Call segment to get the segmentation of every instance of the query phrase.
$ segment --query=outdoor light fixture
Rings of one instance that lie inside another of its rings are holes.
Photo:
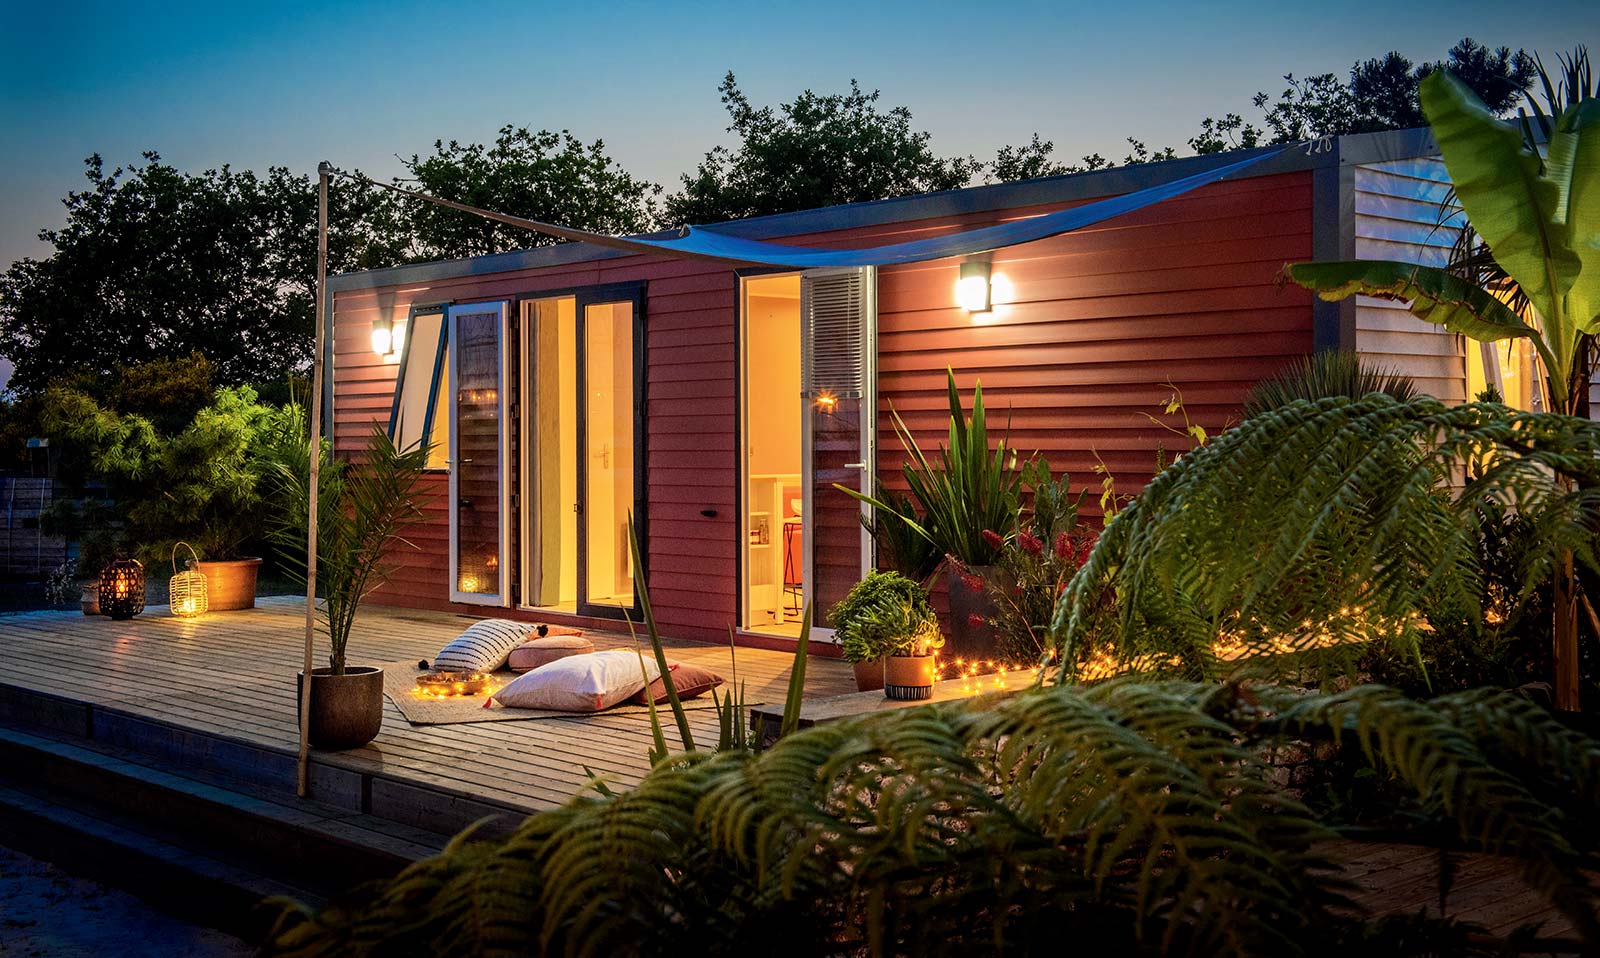
[[[970,313],[988,312],[991,308],[991,272],[989,263],[982,261],[969,261],[961,264],[956,293],[959,305]]]
[[[836,411],[838,399],[834,394],[824,392],[815,397],[815,405],[818,410],[825,414],[831,414]]]
[[[105,566],[100,575],[99,601],[101,612],[115,620],[129,619],[139,614],[144,608],[146,579],[142,564],[132,559],[118,559]]]
[[[208,610],[208,592],[205,575],[197,571],[198,558],[191,546],[183,542],[177,542],[173,548],[172,561],[174,573],[169,582],[169,607],[172,614],[179,617],[191,617],[203,614]],[[176,553],[179,546],[187,548],[190,554],[183,571],[177,570]]]
[[[394,352],[393,322],[387,316],[381,315],[373,320],[371,331],[371,340],[373,352],[381,356],[386,356]]]

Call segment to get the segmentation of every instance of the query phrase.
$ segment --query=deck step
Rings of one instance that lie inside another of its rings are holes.
[[[154,900],[161,907],[245,937],[259,937],[271,915],[257,907],[263,898],[283,894],[314,903],[366,880],[391,876],[412,862],[436,852],[445,840],[438,835],[338,807],[267,794],[248,784],[162,767],[142,754],[0,727],[0,843]]]

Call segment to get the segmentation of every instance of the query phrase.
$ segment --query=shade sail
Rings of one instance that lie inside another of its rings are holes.
[[[744,264],[799,268],[878,266],[908,263],[975,254],[1055,236],[1132,212],[1225,178],[1278,155],[1283,151],[1274,150],[1163,184],[1065,210],[930,238],[866,248],[832,249],[741,238],[711,227],[687,227],[677,236],[658,238],[611,236],[488,211],[420,193],[398,190],[426,201],[556,237],[625,251]],[[397,188],[367,180],[388,190]]]

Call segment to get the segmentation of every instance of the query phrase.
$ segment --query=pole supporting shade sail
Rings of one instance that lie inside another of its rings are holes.
[[[1135,211],[1223,179],[1279,155],[1282,149],[1261,153],[1233,163],[1156,186],[1065,210],[936,237],[867,248],[831,249],[741,238],[709,227],[684,227],[678,236],[665,238],[620,237],[580,230],[484,210],[360,177],[369,183],[429,202],[563,239],[631,252],[727,262],[803,269],[894,265],[982,253],[1059,235]]]

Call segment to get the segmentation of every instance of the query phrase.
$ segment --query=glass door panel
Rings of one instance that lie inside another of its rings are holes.
[[[584,536],[585,600],[590,605],[632,608],[634,604],[634,580],[627,534],[628,517],[635,503],[635,457],[634,336],[635,314],[633,301],[585,304],[584,309]]]
[[[835,488],[835,484],[869,492],[868,439],[863,421],[864,402],[859,398],[827,398],[807,404],[808,447],[806,520],[808,564],[806,599],[813,609],[814,627],[832,629],[826,615],[866,573],[870,556],[860,521],[863,504]]]
[[[450,495],[451,573],[452,600],[501,606],[506,595],[507,503],[506,477],[508,447],[503,384],[505,371],[504,343],[506,320],[504,303],[452,307],[449,312],[452,403]]]
[[[529,607],[575,607],[578,594],[578,506],[577,313],[573,296],[528,301],[522,305],[523,335],[522,387],[523,433],[521,470],[522,492],[522,602]]]

